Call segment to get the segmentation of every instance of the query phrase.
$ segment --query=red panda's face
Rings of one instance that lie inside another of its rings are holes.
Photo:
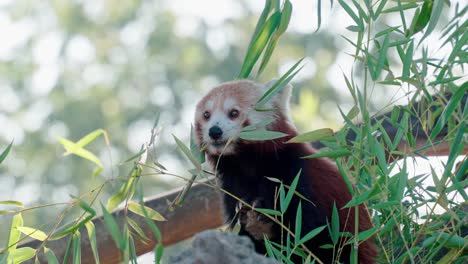
[[[195,130],[197,142],[199,146],[205,149],[205,152],[211,155],[234,155],[240,145],[250,143],[240,139],[239,136],[243,128],[249,125],[256,124],[269,119],[275,119],[277,115],[277,111],[287,111],[287,101],[283,104],[276,100],[272,100],[265,108],[273,109],[270,111],[255,111],[255,105],[267,89],[268,85],[262,85],[246,80],[240,80],[222,84],[209,92],[197,105],[195,116]],[[282,100],[289,101],[289,91],[287,97],[279,96]]]

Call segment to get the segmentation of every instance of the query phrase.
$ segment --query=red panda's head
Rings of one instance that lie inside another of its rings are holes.
[[[212,89],[197,105],[195,113],[195,126],[196,140],[200,147],[204,147],[207,154],[216,156],[225,155],[233,155],[242,144],[251,144],[251,142],[240,139],[239,136],[243,128],[249,125],[253,125],[268,120],[274,120],[265,127],[269,130],[287,132],[290,130],[281,131],[283,127],[294,127],[290,122],[289,113],[289,100],[292,86],[288,85],[282,89],[282,91],[273,97],[269,102],[261,107],[267,111],[259,111],[255,110],[256,103],[275,82],[275,80],[265,85],[246,80],[237,80],[222,84]]]

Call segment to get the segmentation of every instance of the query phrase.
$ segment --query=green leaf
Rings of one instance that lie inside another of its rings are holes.
[[[33,228],[29,227],[19,226],[15,228],[25,235],[38,240],[43,241],[46,239],[47,239],[47,235],[42,231],[38,229]]]
[[[147,224],[150,228],[153,234],[157,241],[157,243],[162,243],[162,236],[160,231],[156,225],[151,219],[146,211],[142,197],[140,197],[140,203],[142,210],[144,214],[144,219]]]
[[[310,240],[316,236],[323,231],[326,227],[326,225],[322,226],[321,226],[314,229],[308,233],[303,237],[300,240],[298,244],[303,244]]]
[[[243,132],[258,130],[265,129],[267,125],[268,125],[275,121],[274,119],[268,119],[266,120],[265,120],[255,124],[249,125],[243,128],[242,131]]]
[[[310,155],[304,157],[302,157],[306,159],[317,158],[327,157],[332,159],[345,156],[349,156],[353,153],[351,151],[344,149],[336,149],[338,150],[326,151],[325,151]]]
[[[296,69],[300,64],[303,60],[303,58],[302,58],[291,67],[282,77],[271,86],[258,101],[255,106],[255,108],[257,111],[268,102],[273,98],[273,96],[279,93],[302,68],[302,67],[297,70]]]
[[[318,0],[317,3],[317,29],[314,31],[316,32],[320,29],[321,25],[321,20],[322,22],[321,15],[321,0]]]
[[[374,81],[377,80],[381,73],[382,69],[383,69],[387,54],[387,50],[389,46],[390,34],[387,34],[384,39],[384,40],[381,50],[380,48],[380,52],[376,67],[375,68],[374,74],[371,75]]]
[[[298,247],[301,235],[302,221],[302,205],[300,200],[298,206],[296,213],[295,230],[295,235],[294,240],[295,238],[294,244]]]
[[[0,155],[0,165],[4,160],[7,156],[8,156],[9,152],[11,149],[13,142],[13,140],[7,147]]]
[[[190,150],[192,154],[195,158],[197,158],[199,163],[202,164],[205,162],[205,154],[200,148],[196,142],[195,138],[196,138],[193,128],[192,124],[191,126],[190,135]]]
[[[48,264],[59,264],[58,260],[54,253],[53,252],[53,251],[46,247],[44,247],[44,253],[47,259]]]
[[[381,0],[378,7],[377,8],[375,12],[374,11],[372,17],[374,21],[378,19],[376,18],[379,18],[380,14],[385,6],[385,5],[387,2],[387,0]]]
[[[12,200],[3,200],[5,201],[0,201],[0,204],[7,205],[12,205],[23,208],[24,206],[21,202]]]
[[[292,138],[285,143],[296,143],[311,142],[319,140],[333,135],[333,130],[329,128],[322,128],[324,129],[320,129],[305,133]]]
[[[10,252],[15,250],[19,241],[21,234],[19,230],[16,228],[24,226],[23,225],[23,219],[21,214],[18,214],[13,217],[12,222],[10,229],[10,233],[8,243],[8,249]]]
[[[405,54],[404,59],[402,62],[403,64],[402,76],[402,80],[406,80],[409,78],[411,66],[413,59],[413,50],[414,48],[413,41],[411,41],[407,49]]]
[[[416,20],[413,27],[412,25],[411,35],[413,35],[419,32],[425,28],[430,20],[433,7],[433,0],[428,0],[430,1],[424,1],[422,8],[419,14],[412,19],[416,19]]]
[[[360,194],[361,195],[353,196],[353,197],[344,207],[344,208],[348,208],[356,206],[369,200],[370,199],[368,199],[372,192],[372,190],[367,190]]]
[[[337,208],[335,203],[334,202],[333,207],[331,221],[330,236],[334,245],[335,245],[338,243],[339,233],[340,233],[339,226],[339,217]]]
[[[255,130],[253,131],[241,131],[239,137],[244,140],[260,141],[267,140],[271,140],[284,137],[288,135],[280,132],[265,130]]]
[[[259,33],[248,50],[242,66],[238,77],[241,79],[246,78],[250,75],[251,71],[271,37],[280,22],[281,16],[281,12],[275,12],[265,23],[259,31]]]
[[[109,198],[107,206],[107,210],[108,210],[111,212],[122,202],[126,199],[126,194],[123,192],[120,191],[116,193]]]
[[[109,145],[108,141],[107,134],[103,129],[98,129],[88,134],[82,138],[77,142],[76,141],[76,145],[80,147],[84,147],[93,141],[101,135],[104,135],[107,145]]]
[[[256,40],[258,35],[260,32],[260,31],[264,26],[266,20],[272,9],[272,2],[274,1],[265,1],[265,5],[263,10],[260,16],[256,25],[256,27],[253,34],[248,46],[247,50],[250,50],[252,46],[254,41]]]
[[[98,264],[100,263],[96,239],[96,231],[93,222],[89,221],[85,223],[85,225],[87,230],[88,236],[90,243],[91,248],[93,253],[95,263]]]
[[[59,138],[59,141],[67,151],[63,154],[65,155],[74,154],[83,158],[91,161],[100,167],[103,167],[102,163],[94,154],[80,146],[78,144],[71,141],[63,138]]]
[[[72,237],[73,241],[73,264],[80,264],[81,262],[81,237],[80,232],[76,232]]]
[[[346,116],[350,119],[350,120],[355,118],[360,112],[359,107],[356,105],[354,105],[350,110]]]
[[[164,249],[162,245],[161,244],[157,244],[153,251],[154,253],[155,258],[155,262],[156,264],[160,264],[162,260]]]
[[[291,201],[296,190],[297,186],[302,170],[303,169],[300,169],[293,180],[290,186],[289,185],[288,194],[287,192],[285,199],[284,197],[284,201],[280,201],[280,208],[282,213],[286,212],[287,209]]]
[[[263,71],[267,64],[270,59],[276,45],[280,37],[286,30],[289,24],[290,19],[292,11],[292,5],[289,0],[286,0],[284,3],[283,9],[281,13],[281,17],[279,25],[271,39],[268,43],[268,45],[264,53],[257,75],[260,75]]]
[[[431,6],[431,14],[429,18],[429,22],[425,33],[423,37],[421,38],[420,43],[434,30],[438,22],[440,17],[443,10],[444,0],[432,0],[429,2],[434,2],[434,7],[432,8]],[[423,9],[421,12],[421,14],[424,10],[424,6],[423,4]],[[428,2],[427,0],[425,3]]]
[[[199,161],[192,153],[188,147],[179,139],[174,135],[173,136],[174,140],[175,140],[177,145],[179,149],[192,163],[198,170],[202,170],[201,165]]]
[[[360,30],[358,31],[362,32],[364,29],[364,25],[360,17],[357,16],[350,7],[351,6],[348,6],[344,0],[338,0],[339,3],[348,14],[355,22],[359,28]]]
[[[397,6],[383,10],[382,13],[387,13],[398,12],[410,9],[413,9],[418,7],[419,6],[415,3],[409,2],[411,3],[406,3],[399,6]]]
[[[146,211],[146,216],[156,221],[167,221],[162,215],[149,207],[145,206],[144,207]],[[133,202],[130,202],[128,205],[128,209],[134,213],[145,217],[145,213],[144,213],[141,205],[137,203]]]
[[[117,223],[111,214],[107,211],[105,207],[101,204],[101,208],[103,213],[104,222],[107,229],[110,233],[112,237],[116,244],[117,245],[123,250],[124,248],[121,246],[125,244],[124,243],[123,238],[118,225],[117,224]]]
[[[95,210],[91,208],[91,206],[81,199],[80,198],[73,195],[70,195],[77,204],[84,210],[93,216],[97,215],[96,214]]]
[[[458,88],[458,90],[452,95],[447,104],[439,118],[439,119],[431,132],[430,137],[433,141],[442,130],[449,119],[453,113],[460,104],[461,101],[468,90],[468,83],[465,83],[465,84]]]
[[[282,214],[281,212],[276,210],[263,208],[254,208],[254,210],[259,212],[263,214],[270,215],[281,216]]]
[[[22,247],[9,252],[9,257],[14,260],[13,261],[14,264],[21,263],[32,258],[36,255],[36,250],[32,248],[28,247]]]
[[[127,218],[127,222],[130,226],[143,240],[150,241],[150,240],[143,231],[138,225],[137,223],[130,218]]]
[[[147,150],[148,149],[144,148],[142,149],[137,153],[129,158],[122,162],[122,164],[126,163],[130,161],[132,161],[138,158],[144,154]]]

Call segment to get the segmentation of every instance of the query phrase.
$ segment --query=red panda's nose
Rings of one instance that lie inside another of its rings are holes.
[[[209,135],[212,139],[216,140],[220,138],[221,137],[223,133],[222,129],[218,126],[214,126],[209,129]]]

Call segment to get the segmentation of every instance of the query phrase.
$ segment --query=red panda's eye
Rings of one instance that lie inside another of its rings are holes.
[[[207,120],[210,118],[210,112],[206,111],[203,113],[204,118]]]
[[[235,109],[234,109],[230,111],[229,114],[229,118],[234,119],[238,117],[239,115],[239,111]]]

